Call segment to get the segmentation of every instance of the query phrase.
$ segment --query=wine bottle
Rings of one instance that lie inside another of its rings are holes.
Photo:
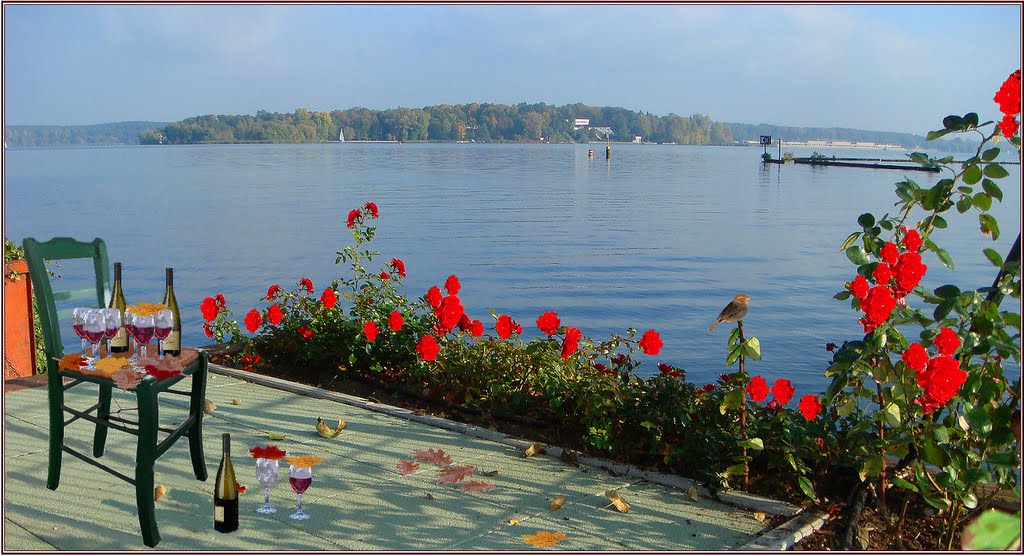
[[[119,309],[121,314],[122,324],[117,333],[109,342],[108,348],[111,353],[120,353],[127,352],[129,348],[128,334],[123,324],[126,305],[125,299],[123,293],[121,279],[122,267],[121,262],[114,262],[114,279],[109,307]]]
[[[214,529],[223,533],[231,532],[237,530],[239,513],[237,484],[230,456],[230,433],[223,433],[223,456],[216,477],[214,496]]]
[[[181,354],[181,321],[180,314],[173,288],[173,268],[166,268],[166,288],[163,303],[173,314],[173,325],[170,335],[163,341],[164,351],[165,355],[178,356]]]

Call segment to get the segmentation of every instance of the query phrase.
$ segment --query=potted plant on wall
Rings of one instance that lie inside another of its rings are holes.
[[[27,263],[22,248],[4,238],[4,270],[3,274],[4,288],[4,379],[9,379],[36,374],[37,349],[42,349],[41,341],[37,347],[35,339],[38,325],[36,320]]]

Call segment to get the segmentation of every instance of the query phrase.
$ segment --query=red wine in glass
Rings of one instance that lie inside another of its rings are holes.
[[[301,494],[307,490],[311,483],[312,478],[303,478],[289,477],[289,483],[290,485],[296,493]]]
[[[74,324],[73,327],[74,332],[81,338],[85,338],[84,324]]]

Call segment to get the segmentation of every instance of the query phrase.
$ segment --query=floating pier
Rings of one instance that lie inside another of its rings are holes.
[[[805,157],[785,159],[763,159],[764,163],[783,164],[790,162],[797,164],[802,164],[820,166],[833,166],[863,168],[916,171],[935,172],[939,172],[942,167],[929,167],[916,164],[893,164],[894,160],[886,160],[865,158],[863,159],[852,158],[834,159],[825,159]]]

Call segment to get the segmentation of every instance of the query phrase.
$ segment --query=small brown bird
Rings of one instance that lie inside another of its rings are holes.
[[[719,314],[716,321],[708,330],[708,332],[712,331],[719,324],[723,322],[736,322],[741,320],[746,314],[749,308],[749,296],[746,294],[737,294],[734,298]]]

